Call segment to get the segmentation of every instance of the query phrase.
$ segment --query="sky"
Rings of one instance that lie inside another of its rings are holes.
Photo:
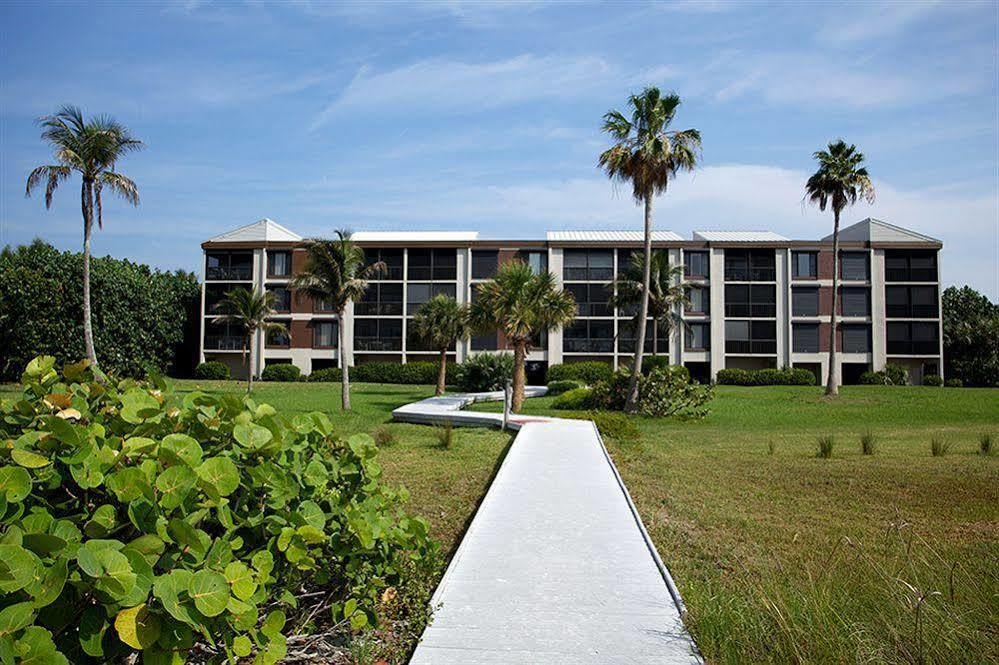
[[[200,270],[202,240],[268,216],[304,236],[329,235],[334,230],[478,230],[484,237],[541,237],[547,229],[640,229],[643,215],[626,190],[609,182],[597,167],[597,157],[609,144],[600,120],[609,109],[626,110],[627,96],[650,84],[679,93],[683,101],[673,127],[701,130],[704,157],[694,174],[680,176],[655,206],[655,225],[690,237],[692,230],[772,230],[793,238],[819,238],[831,232],[832,217],[801,202],[815,151],[841,136],[864,152],[878,193],[875,204],[860,203],[844,213],[844,225],[872,216],[939,238],[945,247],[941,262],[945,283],[971,286],[999,300],[999,101],[997,97],[999,2],[754,3],[713,0],[646,3],[449,2],[383,3],[260,2],[22,3],[0,3],[0,245],[26,243],[38,236],[66,250],[83,244],[78,179],[65,183],[47,211],[42,193],[24,198],[25,179],[34,166],[52,162],[52,151],[40,140],[36,119],[70,102],[90,114],[110,114],[130,128],[146,147],[118,164],[140,187],[141,206],[106,200],[104,229],[94,235],[94,251],[170,269]]]

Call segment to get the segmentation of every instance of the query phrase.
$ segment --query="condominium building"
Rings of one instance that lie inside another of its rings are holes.
[[[237,287],[275,292],[277,304],[274,319],[286,323],[289,333],[254,338],[253,372],[258,375],[267,364],[294,363],[305,373],[338,364],[339,325],[345,326],[349,364],[377,361],[408,362],[437,358],[412,334],[411,319],[421,304],[440,293],[462,302],[474,302],[479,284],[492,278],[500,264],[521,260],[537,271],[550,271],[575,298],[578,309],[574,323],[535,340],[529,355],[529,380],[542,380],[548,365],[596,359],[617,366],[627,362],[635,350],[634,312],[610,305],[614,279],[635,252],[643,251],[641,231],[551,231],[544,239],[490,240],[474,232],[358,232],[353,236],[371,261],[382,261],[388,269],[370,285],[363,299],[349,304],[342,320],[323,302],[313,302],[289,289],[289,279],[307,263],[302,237],[268,218],[204,241],[201,358],[226,362],[236,376],[245,375],[240,331],[217,321],[217,305],[227,292]],[[816,240],[792,240],[772,232],[698,231],[689,240],[669,231],[654,232],[653,247],[667,251],[671,264],[683,266],[691,305],[675,315],[682,322],[667,329],[649,325],[644,350],[666,356],[702,380],[713,379],[721,368],[803,367],[825,377],[831,326],[833,262],[831,236]],[[904,364],[916,384],[927,374],[943,374],[939,260],[941,241],[870,217],[840,231],[840,283],[837,371],[845,383],[855,382],[863,371],[882,369],[886,363]],[[457,344],[451,352],[456,362],[476,353],[496,353],[507,347],[499,333],[485,333]]]

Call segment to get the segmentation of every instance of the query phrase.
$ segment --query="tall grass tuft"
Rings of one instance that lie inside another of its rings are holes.
[[[391,430],[383,425],[376,428],[372,433],[372,437],[379,448],[389,446],[395,443],[395,436]]]
[[[823,436],[818,438],[817,443],[817,457],[824,459],[829,459],[833,457],[834,437],[830,436]]]
[[[441,424],[436,426],[435,431],[439,447],[445,449],[449,449],[454,445],[455,436],[452,422],[450,420],[446,420]]]
[[[876,450],[876,440],[874,434],[869,430],[860,436],[861,454],[870,456],[875,454]]]
[[[950,449],[950,442],[946,442],[938,437],[933,437],[931,441],[931,452],[933,457],[941,457],[946,455]]]
[[[992,454],[993,448],[993,440],[991,434],[987,433],[982,433],[979,438],[979,452],[983,455],[987,456]]]
[[[767,454],[772,457],[776,451],[776,445],[774,439],[769,439],[768,444],[768,449]]]

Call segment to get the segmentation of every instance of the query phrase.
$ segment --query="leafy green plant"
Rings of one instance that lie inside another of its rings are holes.
[[[551,404],[551,408],[557,410],[587,410],[591,405],[592,388],[577,388],[568,391],[555,398]]]
[[[591,386],[601,381],[609,381],[614,373],[610,363],[598,361],[585,361],[573,363],[552,365],[548,368],[547,379],[549,383],[562,380],[577,380]]]
[[[342,378],[342,373],[338,367],[330,367],[316,370],[309,374],[307,380],[310,382],[340,382]]]
[[[964,386],[963,381],[959,378],[951,378],[946,380],[945,385],[947,387],[960,388]]]
[[[773,368],[768,368],[756,370],[749,370],[738,368],[727,368],[720,370],[717,375],[717,383],[725,385],[757,386],[772,385],[815,385],[815,375],[807,369],[798,367],[786,367],[781,369]]]
[[[876,439],[873,433],[869,430],[860,436],[861,450],[863,455],[874,455],[876,451]]]
[[[561,380],[550,382],[547,386],[548,390],[547,394],[553,396],[557,396],[574,389],[586,387],[582,382],[574,380]]]
[[[266,366],[261,374],[261,380],[265,381],[288,382],[296,382],[301,380],[301,371],[299,367],[290,363],[281,363],[277,364],[270,364]]]
[[[5,607],[0,612],[0,652],[36,662],[118,661],[140,651],[145,663],[182,663],[196,650],[198,661],[235,660],[256,653],[256,663],[274,663],[285,656],[285,625],[301,623],[297,598],[304,590],[316,590],[332,604],[331,620],[359,630],[378,624],[383,592],[401,582],[407,565],[437,556],[425,522],[398,511],[406,495],[381,485],[376,445],[366,434],[338,440],[327,415],[313,412],[283,419],[272,407],[230,394],[190,393],[180,398],[160,382],[97,381],[85,362],[56,370],[53,356],[32,360],[22,377],[23,398],[0,405],[0,432],[7,445],[0,452],[0,585]]]
[[[830,436],[822,436],[817,439],[817,451],[816,456],[823,459],[831,459],[833,455],[834,443],[834,437]]]
[[[923,386],[939,387],[943,386],[944,382],[942,378],[938,375],[932,374],[928,374],[923,376]]]
[[[439,364],[425,361],[416,361],[403,364],[395,362],[375,362],[363,363],[355,366],[350,370],[356,381],[375,383],[414,385],[434,384],[438,379]],[[456,366],[452,363],[447,363],[447,377],[453,377]]]
[[[455,381],[460,390],[468,392],[485,392],[503,389],[507,381],[512,379],[514,368],[514,359],[512,354],[506,353],[495,354],[487,353],[474,354],[455,368]]]
[[[194,374],[194,378],[202,380],[228,380],[231,374],[228,366],[222,362],[218,361],[210,361],[201,363],[195,367]]]
[[[930,447],[932,456],[937,457],[945,456],[949,452],[951,445],[949,441],[945,441],[939,437],[932,437]]]
[[[389,446],[395,443],[395,436],[391,429],[383,425],[376,428],[372,433],[372,437],[376,444],[380,448]]]
[[[701,418],[707,414],[707,405],[713,397],[713,387],[690,382],[686,368],[675,366],[667,366],[654,369],[646,376],[641,376],[639,380],[639,393],[638,408],[640,413],[653,417]],[[615,411],[624,410],[631,377],[626,370],[615,372],[610,382],[599,382],[593,387],[590,401],[592,408]]]

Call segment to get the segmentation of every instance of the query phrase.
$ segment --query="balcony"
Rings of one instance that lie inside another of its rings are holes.
[[[243,351],[244,338],[240,336],[232,335],[205,335],[205,350]]]
[[[248,281],[252,279],[252,266],[246,265],[238,265],[226,267],[221,266],[215,267],[208,267],[206,270],[206,279],[210,281]]]
[[[402,338],[361,337],[354,337],[354,351],[402,351]]]
[[[571,353],[613,353],[614,349],[614,342],[613,338],[596,339],[571,339],[567,338],[563,340],[563,351]]]

